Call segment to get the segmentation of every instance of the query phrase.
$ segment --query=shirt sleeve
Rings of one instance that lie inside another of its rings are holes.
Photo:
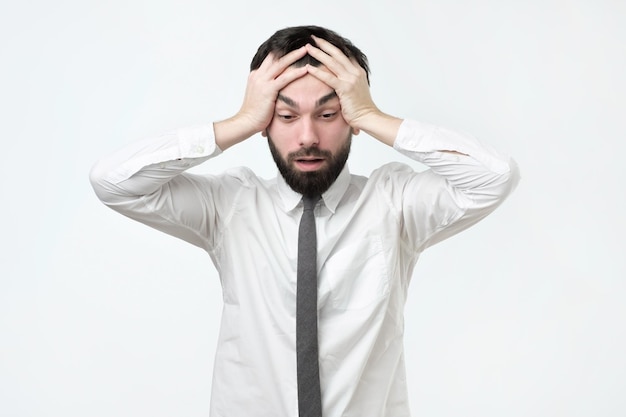
[[[405,155],[431,168],[424,172],[410,175],[402,188],[401,208],[405,230],[412,247],[419,251],[459,232],[476,223],[497,208],[516,187],[520,179],[518,166],[513,159],[498,152],[469,135],[434,125],[410,120],[405,120],[401,125],[393,147]]]
[[[218,201],[213,197],[215,188],[219,186],[219,181],[207,177],[188,174],[184,171],[222,153],[215,143],[212,125],[206,125],[177,129],[161,135],[132,143],[117,152],[98,161],[93,167],[90,173],[90,180],[97,197],[107,206],[129,217],[206,249],[211,245],[208,239],[208,231],[216,221]]]

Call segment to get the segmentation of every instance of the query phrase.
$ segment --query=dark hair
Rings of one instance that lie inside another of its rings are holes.
[[[368,82],[369,84],[369,65],[366,55],[353,45],[351,41],[343,37],[331,30],[317,26],[299,26],[295,27],[290,27],[277,31],[259,47],[249,66],[251,71],[258,69],[269,53],[272,53],[278,58],[309,43],[315,46],[317,46],[311,36],[312,35],[326,40],[338,48],[349,58],[354,58],[361,67],[366,71]],[[307,64],[318,66],[322,65],[318,60],[307,54],[292,65],[297,67],[301,67]]]

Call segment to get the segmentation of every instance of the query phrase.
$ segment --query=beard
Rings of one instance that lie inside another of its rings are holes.
[[[288,154],[285,160],[276,148],[268,132],[267,137],[270,151],[279,171],[287,184],[296,192],[306,196],[320,196],[330,188],[337,178],[343,169],[347,161],[350,151],[352,134],[350,133],[342,148],[334,155],[329,151],[325,151],[315,147],[303,148],[296,152]],[[305,172],[297,170],[294,165],[295,160],[305,156],[312,156],[324,158],[326,162],[326,166],[316,171]]]

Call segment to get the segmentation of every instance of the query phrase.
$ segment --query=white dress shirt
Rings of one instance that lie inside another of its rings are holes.
[[[425,248],[472,225],[494,210],[514,188],[519,178],[515,163],[466,135],[424,123],[406,120],[402,123],[393,148],[431,168],[419,174],[402,163],[390,163],[375,170],[369,178],[350,174],[346,167],[315,208],[318,246],[318,288],[320,375],[324,417],[354,416],[397,417],[410,416],[403,355],[404,306],[409,282],[418,256]],[[210,256],[221,277],[224,304],[212,386],[211,417],[294,417],[298,415],[295,335],[297,239],[299,219],[302,213],[301,196],[289,188],[280,175],[272,180],[261,179],[247,168],[235,168],[217,176],[188,174],[184,171],[220,154],[210,125],[177,130],[153,139],[137,142],[95,164],[90,176],[96,194],[108,206],[125,215],[203,248]],[[439,151],[453,150],[466,155]]]

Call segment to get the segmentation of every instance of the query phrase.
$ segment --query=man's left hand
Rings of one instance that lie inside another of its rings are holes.
[[[349,125],[355,129],[360,129],[359,122],[371,114],[379,112],[371,97],[366,72],[354,59],[350,59],[339,49],[324,39],[313,37],[319,48],[310,44],[306,45],[307,53],[322,63],[330,71],[325,71],[319,67],[307,66],[308,72],[335,90],[341,104],[343,117]]]
[[[306,66],[307,72],[334,89],[340,101],[343,117],[357,135],[362,129],[377,139],[391,146],[393,143],[402,120],[385,114],[378,109],[371,97],[366,71],[358,63],[355,59],[350,59],[339,49],[326,40],[313,36],[314,40],[318,47],[308,44],[306,45],[307,53],[323,64],[329,71],[310,65]]]

